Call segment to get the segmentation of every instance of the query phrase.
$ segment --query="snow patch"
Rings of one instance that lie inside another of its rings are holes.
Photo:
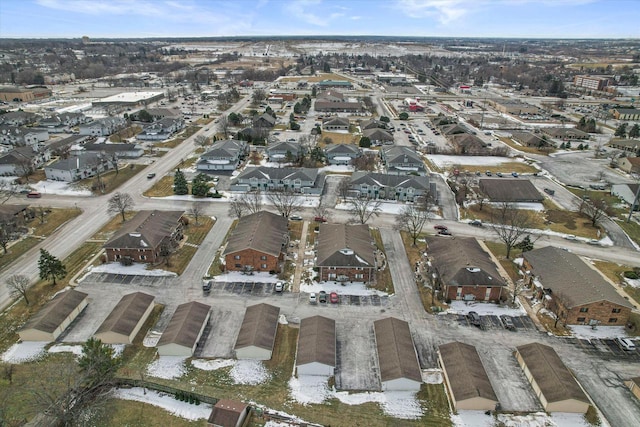
[[[185,367],[184,363],[187,357],[179,356],[159,356],[156,360],[149,365],[147,369],[147,374],[154,377],[166,379],[173,379],[181,377],[185,371]]]
[[[48,349],[48,352],[53,353],[70,352],[77,356],[81,356],[83,354],[83,350],[81,345],[72,345],[56,344]]]
[[[142,263],[135,263],[129,266],[124,266],[118,262],[108,263],[91,267],[89,269],[91,273],[107,273],[127,275],[154,276],[176,276],[176,273],[171,272],[159,269],[149,270],[146,269],[147,265]]]
[[[522,307],[517,300],[518,308],[502,307],[493,303],[475,302],[455,301],[451,301],[450,308],[445,312],[451,314],[467,314],[471,311],[475,311],[480,315],[494,315],[498,316],[503,315],[518,316],[525,315],[526,311]]]
[[[435,165],[441,168],[445,168],[454,165],[466,166],[464,165],[473,166],[495,166],[507,162],[516,162],[522,160],[515,158],[500,157],[494,156],[462,156],[440,155],[430,155],[429,158]]]
[[[625,326],[598,326],[594,328],[586,325],[568,325],[568,327],[576,338],[585,339],[589,339],[593,338],[600,339],[607,339],[626,336]]]
[[[176,416],[190,420],[207,419],[211,413],[212,409],[212,405],[204,403],[197,405],[177,400],[171,395],[151,390],[144,389],[139,387],[124,389],[117,389],[113,391],[113,396],[120,399],[137,401],[147,403],[161,408]]]
[[[295,401],[304,405],[309,404],[320,404],[332,397],[332,392],[328,386],[328,381],[329,377],[325,376],[301,375],[297,378],[293,376],[289,381],[289,387],[292,397]]]
[[[2,354],[2,359],[4,362],[16,364],[32,361],[37,359],[42,356],[45,350],[45,346],[50,342],[28,341],[24,341],[15,344]]]
[[[442,370],[438,369],[423,369],[422,372],[422,379],[424,383],[431,384],[439,384],[443,383]]]
[[[236,364],[236,360],[230,359],[218,359],[210,360],[200,359],[196,359],[191,361],[191,365],[196,368],[202,370],[207,371],[211,371],[216,370],[227,367],[233,366]]]
[[[90,190],[84,188],[80,188],[77,184],[69,183],[61,181],[55,181],[47,180],[45,181],[39,181],[38,183],[31,185],[35,190],[43,194],[53,194],[75,196],[91,196],[92,194]]]
[[[236,384],[255,385],[260,384],[268,380],[270,376],[268,372],[261,361],[257,360],[238,360],[233,367],[230,372],[231,377]]]
[[[286,316],[284,314],[280,314],[279,317],[278,322],[279,324],[288,325],[288,322]]]

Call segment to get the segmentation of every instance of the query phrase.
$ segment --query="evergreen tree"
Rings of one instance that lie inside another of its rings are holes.
[[[366,148],[367,148],[371,147],[371,143],[370,138],[366,137],[362,137],[359,142],[359,147]]]
[[[52,285],[56,286],[56,279],[61,279],[65,277],[67,273],[65,267],[59,259],[52,255],[44,249],[40,249],[40,257],[38,261],[39,277],[44,280],[52,279]]]
[[[85,376],[86,386],[90,387],[94,387],[98,385],[107,385],[114,377],[116,372],[120,365],[121,359],[115,355],[114,348],[101,342],[101,340],[94,338],[90,338],[82,347],[83,352],[78,360],[78,364]]]
[[[188,194],[188,184],[183,172],[179,168],[174,174],[174,184],[173,188],[174,194],[179,195],[184,195]]]
[[[614,136],[622,138],[625,138],[627,134],[627,123],[623,123],[619,125],[615,131]]]
[[[192,195],[199,197],[205,197],[209,194],[208,176],[202,173],[200,173],[193,179],[192,184]]]
[[[628,137],[631,138],[636,138],[640,137],[640,125],[638,124],[634,124],[628,132]]]

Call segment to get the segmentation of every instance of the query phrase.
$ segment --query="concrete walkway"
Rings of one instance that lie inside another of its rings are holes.
[[[302,274],[304,270],[304,265],[306,246],[307,237],[309,222],[304,220],[302,228],[300,241],[298,247],[298,252],[296,262],[296,266],[292,285],[291,292],[300,293],[300,285]]]

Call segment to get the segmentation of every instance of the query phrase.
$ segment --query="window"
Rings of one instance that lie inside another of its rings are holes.
[[[609,318],[608,324],[609,323],[617,323],[617,318]]]
[[[234,258],[236,260],[240,260],[241,259],[240,255],[235,255]]]
[[[144,255],[140,255],[140,260],[146,260],[146,256]]]
[[[585,321],[585,317],[578,317],[577,320],[579,322],[583,322]]]
[[[115,256],[116,261],[117,260],[121,259],[121,255],[117,254]]]
[[[264,255],[260,257],[261,260],[265,260],[268,258]]]
[[[362,274],[355,274],[355,279],[363,279],[364,275]]]
[[[241,264],[237,263],[236,265],[235,263],[235,268],[240,268],[243,266]]]
[[[584,313],[588,312],[588,308],[586,307],[582,307],[581,309],[580,307],[580,312],[583,313]]]
[[[267,264],[261,264],[261,268],[266,269],[267,268]]]
[[[613,310],[612,308],[612,313],[620,313],[621,311],[621,309],[619,308],[614,308]]]

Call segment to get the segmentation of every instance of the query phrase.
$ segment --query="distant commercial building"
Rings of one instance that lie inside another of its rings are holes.
[[[615,119],[620,120],[627,120],[636,121],[640,120],[640,109],[634,108],[617,108],[613,110],[613,115]]]
[[[114,95],[92,102],[93,106],[117,105],[124,106],[132,106],[143,105],[157,101],[164,98],[164,92],[160,91],[145,91],[143,92],[127,92]]]
[[[51,96],[52,92],[51,90],[45,87],[22,88],[20,87],[0,87],[0,100],[6,102],[24,102],[47,98]]]
[[[490,102],[494,107],[497,111],[508,114],[516,115],[527,114],[539,114],[540,110],[537,106],[529,104],[516,100],[494,100]]]
[[[574,86],[584,88],[590,89],[591,90],[604,91],[609,84],[611,78],[608,76],[595,76],[583,75],[579,75],[574,77]]]

